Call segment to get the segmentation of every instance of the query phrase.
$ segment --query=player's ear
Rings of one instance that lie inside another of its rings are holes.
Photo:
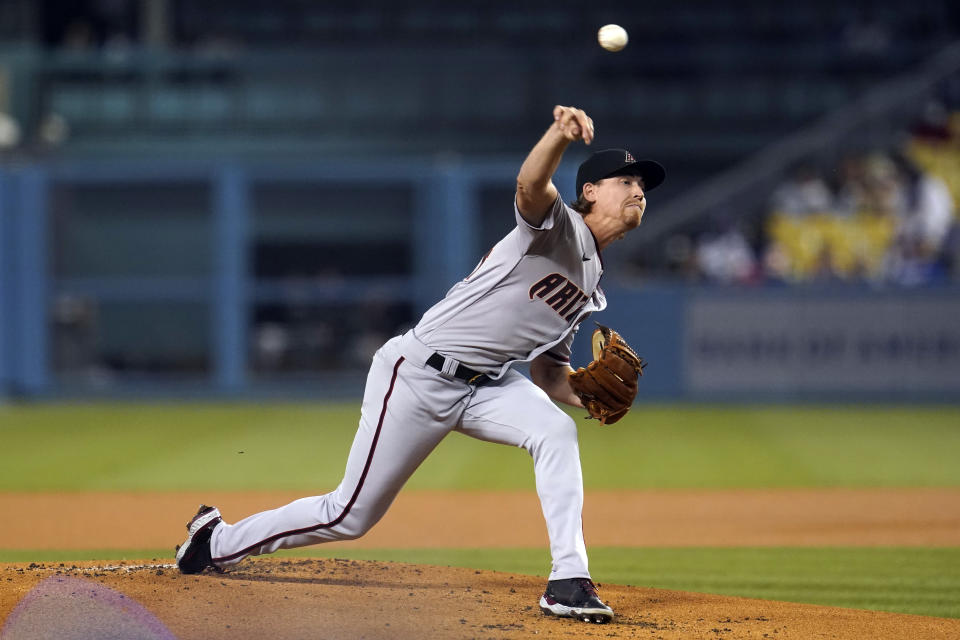
[[[593,183],[584,183],[582,192],[584,200],[593,203],[597,201],[597,186]]]

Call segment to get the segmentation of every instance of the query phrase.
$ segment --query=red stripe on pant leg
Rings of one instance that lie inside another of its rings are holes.
[[[213,558],[214,563],[229,561],[248,554],[256,548],[288,536],[297,535],[335,526],[347,516],[358,497],[370,469],[387,410],[387,406],[395,385],[400,364],[404,361],[404,357],[400,357],[393,368],[393,372],[389,387],[384,397],[383,404],[377,427],[371,445],[364,468],[356,488],[350,500],[339,516],[327,523],[323,523],[299,529],[276,534],[232,554],[223,557]]]

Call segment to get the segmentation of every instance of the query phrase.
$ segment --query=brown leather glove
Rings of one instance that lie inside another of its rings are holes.
[[[616,331],[598,324],[598,328],[593,332],[592,343],[594,360],[585,368],[581,367],[569,374],[569,382],[572,389],[589,413],[589,417],[597,419],[603,424],[613,424],[625,415],[632,405],[638,389],[638,379],[643,373],[643,368],[646,364]]]

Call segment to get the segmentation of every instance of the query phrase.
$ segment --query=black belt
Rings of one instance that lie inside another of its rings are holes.
[[[491,381],[491,378],[485,374],[469,368],[461,364],[459,364],[453,374],[454,377],[474,386],[481,386]],[[439,353],[435,353],[427,359],[426,364],[442,372],[445,360]]]

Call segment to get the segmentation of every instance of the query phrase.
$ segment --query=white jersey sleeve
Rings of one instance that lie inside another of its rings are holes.
[[[558,221],[562,225],[565,221],[565,211],[566,207],[561,198],[558,197],[553,204],[539,227],[531,225],[521,214],[515,200],[514,201],[514,213],[517,226],[522,229],[528,230],[533,233],[552,230]]]

